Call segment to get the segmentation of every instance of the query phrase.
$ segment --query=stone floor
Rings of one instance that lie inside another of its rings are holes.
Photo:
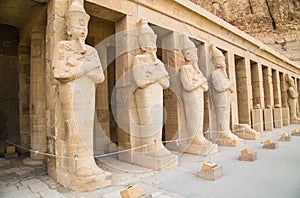
[[[179,166],[174,169],[161,172],[157,172],[122,162],[118,161],[115,156],[101,158],[97,160],[98,165],[102,168],[113,173],[113,186],[92,192],[82,193],[71,191],[63,187],[47,176],[45,166],[33,167],[22,165],[22,156],[16,159],[6,159],[0,158],[0,197],[6,198],[15,197],[26,197],[30,198],[41,197],[61,198],[65,197],[69,198],[73,197],[88,198],[120,198],[119,192],[127,186],[138,183],[140,186],[143,194],[150,194],[155,198],[175,198],[188,197],[192,198],[207,197],[270,197],[300,198],[300,137],[292,136],[291,142],[281,142],[277,141],[281,133],[286,132],[290,132],[294,129],[300,129],[300,125],[291,125],[281,129],[277,129],[271,132],[265,132],[263,136],[260,140],[246,141],[244,145],[237,147],[220,147],[218,153],[210,157],[212,161],[217,163],[223,167],[223,177],[215,181],[207,181],[196,177],[196,173],[201,167],[203,161],[208,161],[209,157],[202,157],[185,154],[179,154]],[[240,150],[245,148],[250,148],[258,153],[258,160],[251,162],[243,162],[237,160]],[[266,139],[271,139],[278,143],[278,149],[274,150],[268,150],[262,149],[262,142]]]

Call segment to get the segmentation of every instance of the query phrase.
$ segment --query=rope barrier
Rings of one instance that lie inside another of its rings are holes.
[[[75,159],[76,161],[79,160],[91,158],[100,158],[110,156],[127,152],[130,152],[138,149],[145,148],[147,149],[147,147],[156,144],[156,142],[149,144],[147,144],[140,146],[132,148],[104,154],[92,156],[90,157],[78,158],[80,157],[76,155],[76,157],[63,156],[49,153],[43,152],[38,151],[40,150],[35,150],[23,147],[11,141],[7,140],[6,141],[6,142],[19,148],[30,152],[35,153],[35,155],[39,154],[40,155],[45,155],[45,156],[61,158],[68,159]],[[162,141],[162,143],[171,143],[175,142],[178,147],[180,146],[180,142],[184,141],[185,140],[194,139],[197,135],[196,133],[195,135],[183,138],[180,138],[172,140]],[[260,125],[268,123],[272,123],[280,121],[286,120],[288,119],[283,119],[281,120],[275,120],[271,122],[263,122],[251,125],[248,126],[251,126]],[[202,133],[204,134],[211,133],[219,133],[223,131],[206,131]],[[237,129],[238,130],[233,130],[233,132],[241,131],[247,129],[246,126],[245,128]]]

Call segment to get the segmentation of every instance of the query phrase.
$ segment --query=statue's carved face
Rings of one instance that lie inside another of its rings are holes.
[[[192,62],[196,62],[196,63],[198,62],[197,49],[198,48],[191,48],[184,50],[184,56],[186,60]]]
[[[78,23],[73,22],[70,26],[69,31],[68,29],[68,34],[69,34],[72,40],[78,40],[76,39],[84,40],[86,39],[88,32],[88,30],[87,25],[83,19],[79,19]]]
[[[156,52],[157,48],[156,42],[157,38],[157,35],[156,34],[146,33],[147,34],[143,34],[139,35],[139,42],[140,46],[143,51],[147,51]]]

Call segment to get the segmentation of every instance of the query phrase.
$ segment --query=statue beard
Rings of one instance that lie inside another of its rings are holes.
[[[86,53],[87,49],[87,48],[85,44],[85,39],[80,37],[79,36],[78,40],[80,47],[80,53],[82,54]]]
[[[221,70],[221,71],[226,78],[228,78],[228,75],[225,67],[220,68]]]

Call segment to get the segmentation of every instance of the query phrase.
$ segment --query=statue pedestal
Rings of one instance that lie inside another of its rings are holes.
[[[288,107],[284,107],[283,109],[282,107],[282,112],[283,126],[287,126],[290,125],[290,117],[289,108]]]
[[[238,157],[238,160],[243,161],[250,161],[251,162],[257,160],[257,152],[253,152],[248,154],[243,154]]]
[[[242,145],[245,142],[241,139],[237,139],[239,140],[233,139],[217,138],[216,137],[215,141],[217,145],[222,146],[229,146],[234,147]]]
[[[23,160],[23,164],[31,166],[39,166],[43,165],[43,160],[41,159],[34,159],[30,157],[28,157]]]
[[[264,118],[264,130],[267,131],[272,131],[273,129],[273,113],[272,109],[265,109],[263,110]]]
[[[80,176],[74,173],[71,173],[66,171],[62,169],[57,169],[57,182],[61,184],[65,187],[69,188],[75,191],[83,192],[92,191],[106,187],[112,184],[112,176],[110,173],[103,171],[99,168],[99,172],[96,174],[89,176]]]
[[[290,122],[292,124],[300,124],[300,118],[296,119],[291,119]]]
[[[258,132],[262,133],[264,129],[263,126],[264,128],[263,123],[264,123],[263,118],[263,110],[261,109],[253,109],[252,112],[252,117],[253,129]]]
[[[177,166],[178,164],[178,158],[176,155],[172,154],[168,156],[159,158],[156,158],[152,156],[146,154],[142,152],[127,151],[129,152],[120,153],[119,156],[119,160],[130,163],[138,165],[144,167],[154,170],[159,170],[159,171],[173,168]]]
[[[283,127],[282,112],[282,108],[274,108],[274,127],[277,128],[281,128]]]
[[[269,149],[273,150],[278,148],[278,147],[277,143],[273,143],[275,142],[268,144],[264,144],[263,147],[265,149]]]
[[[236,124],[234,125],[234,129],[233,133],[239,137],[239,138],[251,140],[255,140],[261,138],[261,134],[255,130],[254,130],[247,124]]]
[[[190,144],[184,143],[180,143],[180,145],[179,147],[181,152],[183,152],[195,155],[206,156],[214,154],[218,152],[218,146],[217,144],[203,145]]]
[[[222,166],[217,166],[217,167],[207,170],[202,170],[197,172],[197,177],[198,177],[202,178],[206,180],[210,180],[213,181],[222,177]]]

